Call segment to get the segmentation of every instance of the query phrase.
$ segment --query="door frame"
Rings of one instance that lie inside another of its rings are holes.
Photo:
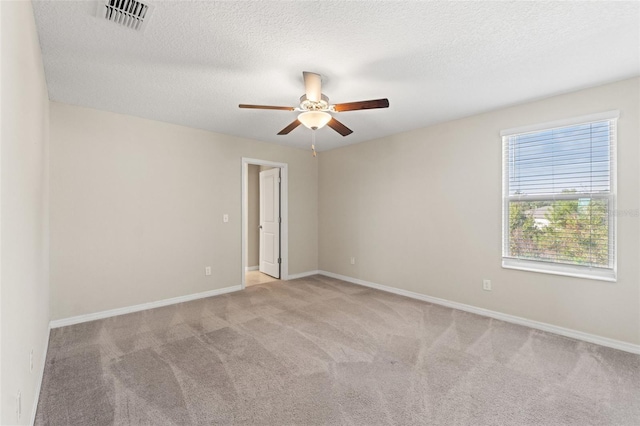
[[[248,220],[248,165],[267,166],[280,169],[280,177],[281,181],[280,194],[280,213],[281,217],[280,238],[280,255],[281,259],[280,272],[280,280],[288,280],[288,165],[289,164],[245,157],[242,157],[241,169],[242,179],[242,186],[241,209],[242,214],[241,229],[241,288],[245,289],[246,286],[245,277],[247,257],[247,226]]]

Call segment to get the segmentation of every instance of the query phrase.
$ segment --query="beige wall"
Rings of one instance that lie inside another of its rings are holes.
[[[1,125],[0,179],[1,183],[0,234],[0,319],[1,327],[0,376],[0,424],[28,424],[32,413],[48,334],[49,312],[48,255],[48,147],[49,103],[38,38],[36,31],[31,2],[0,2],[1,50]],[[21,415],[18,421],[16,414],[16,395],[21,392]],[[33,349],[34,369],[30,373],[29,354]]]
[[[51,262],[52,320],[239,285],[242,278],[241,249],[241,157],[247,157],[289,164],[289,273],[293,274],[317,269],[317,161],[305,150],[269,144],[139,118],[51,102]],[[204,266],[212,266],[213,276],[204,276]],[[230,217],[229,223],[223,223],[222,217],[226,212]]]
[[[248,216],[247,237],[248,241],[247,248],[247,267],[258,266],[259,262],[259,205],[260,201],[259,196],[259,180],[260,166],[256,165],[248,165],[248,201],[247,205],[248,209]]]
[[[319,269],[347,276],[637,344],[640,340],[639,217],[626,215],[618,218],[618,282],[614,283],[505,269],[501,269],[501,130],[616,109],[621,111],[618,132],[618,210],[639,212],[639,78],[607,85],[508,108],[322,153],[319,157]],[[493,292],[482,291],[482,278],[492,279]],[[350,265],[350,256],[356,256],[356,265]]]

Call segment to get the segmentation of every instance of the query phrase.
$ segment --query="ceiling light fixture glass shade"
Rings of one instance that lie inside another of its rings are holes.
[[[304,126],[310,129],[315,130],[319,129],[326,125],[332,118],[330,114],[326,112],[320,111],[307,111],[299,114],[298,119]]]

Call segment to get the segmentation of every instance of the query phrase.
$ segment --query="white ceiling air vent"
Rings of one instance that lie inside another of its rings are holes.
[[[99,0],[96,15],[98,18],[105,19],[134,30],[142,32],[145,28],[151,16],[153,10],[153,6],[136,0]]]

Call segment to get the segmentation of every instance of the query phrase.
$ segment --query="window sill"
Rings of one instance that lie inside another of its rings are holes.
[[[513,269],[526,271],[566,276],[597,280],[611,282],[616,282],[617,279],[615,270],[592,268],[568,265],[564,265],[535,261],[529,261],[520,259],[506,258],[502,258],[502,267],[506,269]]]

